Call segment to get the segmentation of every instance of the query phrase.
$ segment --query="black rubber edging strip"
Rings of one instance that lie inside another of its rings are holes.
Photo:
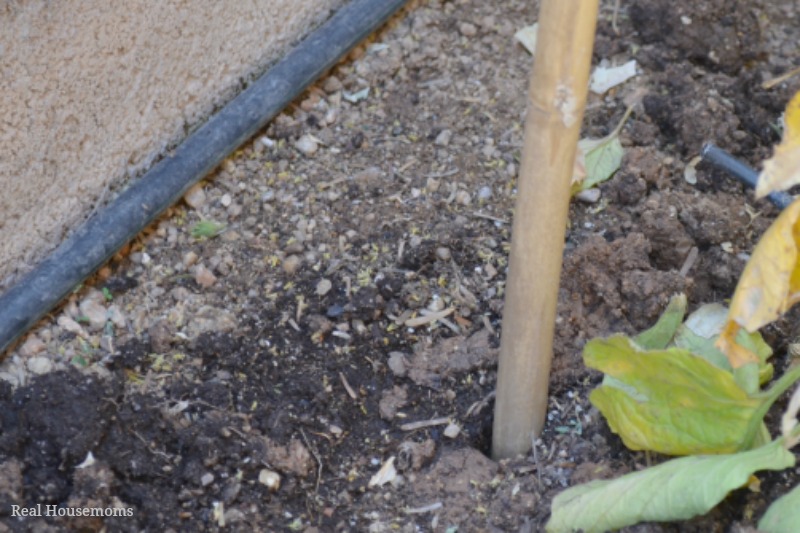
[[[50,255],[0,297],[0,360],[8,347],[167,208],[179,200],[190,187],[202,179],[224,159],[261,129],[277,114],[356,45],[381,25],[405,4],[407,0],[352,0],[292,50],[285,57],[194,132],[170,155],[160,161],[144,175],[133,183],[110,204],[80,227]]]

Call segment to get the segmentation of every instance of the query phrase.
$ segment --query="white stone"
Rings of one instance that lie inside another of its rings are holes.
[[[443,433],[445,437],[453,439],[457,437],[460,433],[461,429],[457,424],[451,423],[445,428]]]
[[[45,374],[49,372],[53,369],[53,362],[49,358],[41,356],[29,358],[26,364],[29,371],[34,374],[40,375]]]
[[[266,469],[262,469],[259,473],[259,483],[266,486],[270,491],[274,492],[278,490],[280,486],[281,481],[281,477],[278,473],[271,470]]]
[[[300,152],[307,156],[312,156],[318,149],[318,143],[312,136],[308,135],[303,135],[296,141],[295,146]]]
[[[316,292],[318,296],[324,296],[331,290],[332,286],[332,282],[327,279],[323,279],[318,282],[316,288]]]

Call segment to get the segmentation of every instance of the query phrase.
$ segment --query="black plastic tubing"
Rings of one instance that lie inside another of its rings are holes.
[[[111,203],[81,226],[50,255],[0,297],[0,360],[8,347],[123,246],[230,154],[255,134],[305,89],[330,68],[345,54],[394,14],[408,0],[352,0],[290,52],[279,62],[187,138],[182,144],[124,191]]]
[[[758,173],[753,169],[744,163],[735,158],[730,154],[711,143],[707,143],[703,148],[701,152],[701,158],[705,161],[718,168],[725,171],[742,183],[751,188],[755,188],[758,178]],[[794,197],[786,192],[780,191],[776,191],[766,196],[774,205],[780,209],[784,209],[794,201]]]

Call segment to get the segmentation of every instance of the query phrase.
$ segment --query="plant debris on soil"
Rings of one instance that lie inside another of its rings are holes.
[[[682,4],[660,0],[602,3],[593,64],[637,62],[641,74],[602,95],[590,95],[582,137],[601,138],[617,125],[630,102],[636,107],[619,136],[625,151],[621,168],[589,202],[573,201],[566,238],[547,426],[529,456],[496,463],[488,458],[507,260],[531,56],[512,36],[535,20],[538,7],[521,0],[499,2],[415,1],[313,87],[104,267],[7,355],[0,372],[0,531],[543,531],[552,498],[565,487],[642,468],[650,458],[626,450],[587,399],[601,377],[582,365],[581,350],[588,338],[640,331],[654,323],[673,293],[686,292],[691,308],[730,297],[749,253],[777,210],[719,172],[699,164],[696,185],[685,182],[683,170],[709,140],[757,168],[779,138],[779,114],[800,83],[796,77],[765,90],[761,84],[793,68],[800,35],[798,4],[785,0],[706,0]],[[710,514],[682,524],[644,524],[626,531],[751,531],[768,504],[800,481],[798,471],[763,475],[760,493],[741,488]],[[126,510],[130,516],[12,516],[12,506]],[[787,319],[765,332],[779,367],[789,363],[794,330]]]

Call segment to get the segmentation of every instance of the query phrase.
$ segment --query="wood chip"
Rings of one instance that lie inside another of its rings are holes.
[[[405,321],[404,325],[408,327],[416,327],[432,323],[448,316],[454,312],[455,308],[451,307],[449,308],[435,312],[430,312],[421,316],[409,319]]]
[[[496,217],[486,214],[478,212],[472,212],[472,216],[489,220],[502,224],[507,224],[511,223],[508,220]]]
[[[430,512],[438,510],[442,508],[443,506],[442,502],[436,502],[426,506],[415,508],[407,508],[403,510],[407,514],[421,514]]]
[[[441,425],[446,425],[450,423],[450,417],[442,417],[444,418],[439,418],[407,423],[400,426],[401,431],[413,431],[419,429]]]
[[[350,385],[347,380],[345,376],[342,372],[339,372],[339,376],[342,383],[347,392],[351,399],[356,400],[358,397],[355,391]]]
[[[687,256],[679,272],[681,277],[686,277],[689,271],[698,259],[699,253],[699,249],[696,247],[692,247]]]

